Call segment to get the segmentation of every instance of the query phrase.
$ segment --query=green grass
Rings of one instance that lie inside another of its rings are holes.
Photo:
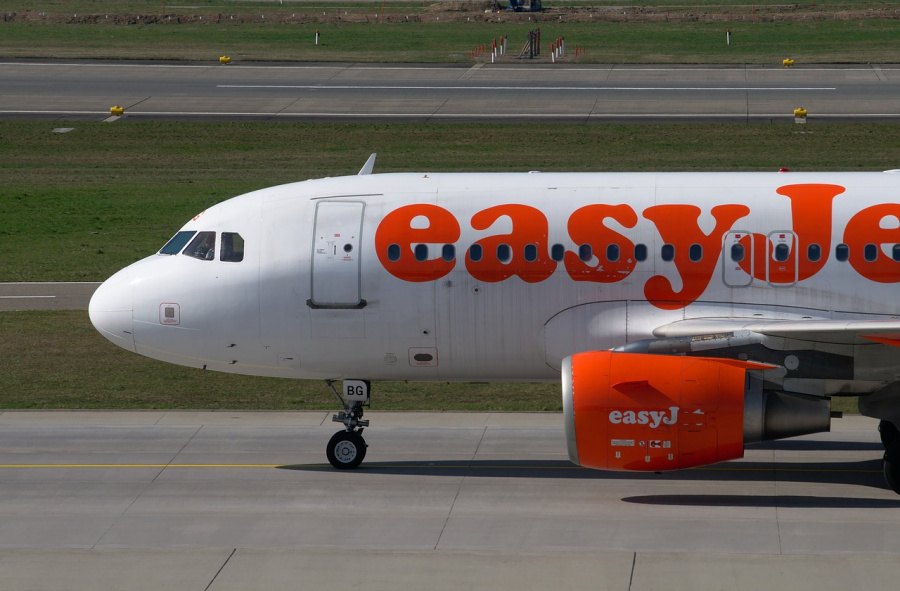
[[[570,62],[593,63],[739,63],[779,65],[784,57],[793,57],[798,63],[900,63],[900,18],[819,18],[801,13],[777,16],[780,20],[751,21],[746,5],[730,7],[727,19],[683,21],[684,13],[707,13],[710,7],[671,7],[672,22],[560,22],[546,14],[534,18],[547,20],[510,22],[518,17],[495,15],[486,23],[482,12],[475,17],[457,16],[457,22],[440,21],[367,23],[363,22],[320,23],[246,22],[226,18],[217,24],[211,20],[174,25],[162,24],[104,25],[27,22],[0,22],[0,55],[7,57],[158,59],[213,61],[226,54],[236,62],[258,60],[369,62],[471,62],[470,49],[503,35],[509,35],[511,56],[525,43],[528,31],[539,25],[546,41],[565,36],[569,48],[577,44],[587,50],[583,57],[565,59]],[[271,9],[278,15],[298,8],[258,2],[252,14]],[[363,7],[327,7],[323,10],[365,11],[373,17],[381,6],[371,3]],[[893,6],[874,3],[831,5],[825,11],[849,7],[859,10],[868,6]],[[732,30],[732,44],[726,47],[724,29]],[[319,46],[314,43],[316,29],[321,32]],[[403,15],[391,15],[390,20],[402,20]],[[194,11],[213,10],[202,5]],[[66,10],[76,13],[71,2]],[[147,9],[158,5],[145,3]]]
[[[0,0],[0,12],[33,12],[95,14],[105,13],[116,14],[212,14],[216,13],[239,14],[288,14],[313,11],[341,13],[353,9],[380,13],[382,2],[378,0],[345,0],[341,1],[293,0],[271,0],[266,2],[241,0],[192,0],[188,2],[168,0]],[[669,0],[643,0],[639,3],[625,3],[620,0],[554,0],[544,4],[546,12],[551,13],[556,9],[566,7],[611,7],[628,6],[659,7],[674,10],[684,10],[698,7],[728,9],[749,9],[750,4],[745,0],[686,0],[680,3]],[[754,2],[756,8],[775,7],[796,9],[805,7],[836,10],[896,7],[896,3],[874,0],[808,0],[790,5],[781,0],[763,0]],[[385,11],[416,13],[427,12],[449,3],[442,0],[391,0],[384,3]],[[473,3],[473,11],[488,2],[478,1]],[[505,6],[508,0],[500,0],[501,6]]]

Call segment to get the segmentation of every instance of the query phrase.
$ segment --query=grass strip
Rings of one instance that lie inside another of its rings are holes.
[[[509,63],[526,63],[516,58],[530,30],[540,26],[544,42],[543,61],[549,61],[549,43],[557,37],[565,37],[569,49],[577,45],[586,51],[576,59],[573,52],[562,61],[570,63],[763,64],[779,67],[783,58],[792,57],[798,65],[814,63],[900,63],[900,19],[808,17],[769,21],[729,20],[691,20],[636,22],[498,22],[479,19],[468,22],[335,22],[280,23],[224,21],[173,25],[104,25],[0,21],[0,56],[9,57],[192,60],[213,62],[225,54],[236,63],[243,61],[419,62],[472,62],[471,49],[505,35],[509,37],[509,53],[502,61]],[[732,32],[730,46],[725,43],[726,27]]]

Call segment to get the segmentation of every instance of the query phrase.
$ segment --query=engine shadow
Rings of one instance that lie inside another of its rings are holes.
[[[837,441],[822,440],[784,439],[746,445],[746,449],[751,450],[805,451],[869,451],[879,455],[884,452],[884,446],[879,442]]]

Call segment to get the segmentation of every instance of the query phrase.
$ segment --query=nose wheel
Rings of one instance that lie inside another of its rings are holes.
[[[352,431],[341,431],[334,434],[329,441],[326,451],[326,456],[333,467],[340,470],[347,470],[357,468],[365,458],[366,454],[367,446],[364,439],[359,433]]]
[[[343,397],[336,389],[332,380],[327,380],[326,383],[338,400],[343,410],[332,416],[332,420],[343,424],[345,429],[336,433],[331,437],[326,449],[326,456],[330,464],[335,468],[341,470],[356,469],[366,457],[367,445],[362,435],[363,429],[369,425],[369,420],[362,420],[364,412],[364,407],[368,406],[370,385],[368,381],[360,380],[343,380]]]

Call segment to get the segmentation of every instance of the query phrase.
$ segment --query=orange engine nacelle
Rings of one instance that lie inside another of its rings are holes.
[[[595,469],[654,471],[682,469],[743,457],[745,394],[749,387],[747,369],[763,367],[757,364],[719,359],[595,351],[576,354],[563,361],[563,403],[569,458],[577,464]]]

